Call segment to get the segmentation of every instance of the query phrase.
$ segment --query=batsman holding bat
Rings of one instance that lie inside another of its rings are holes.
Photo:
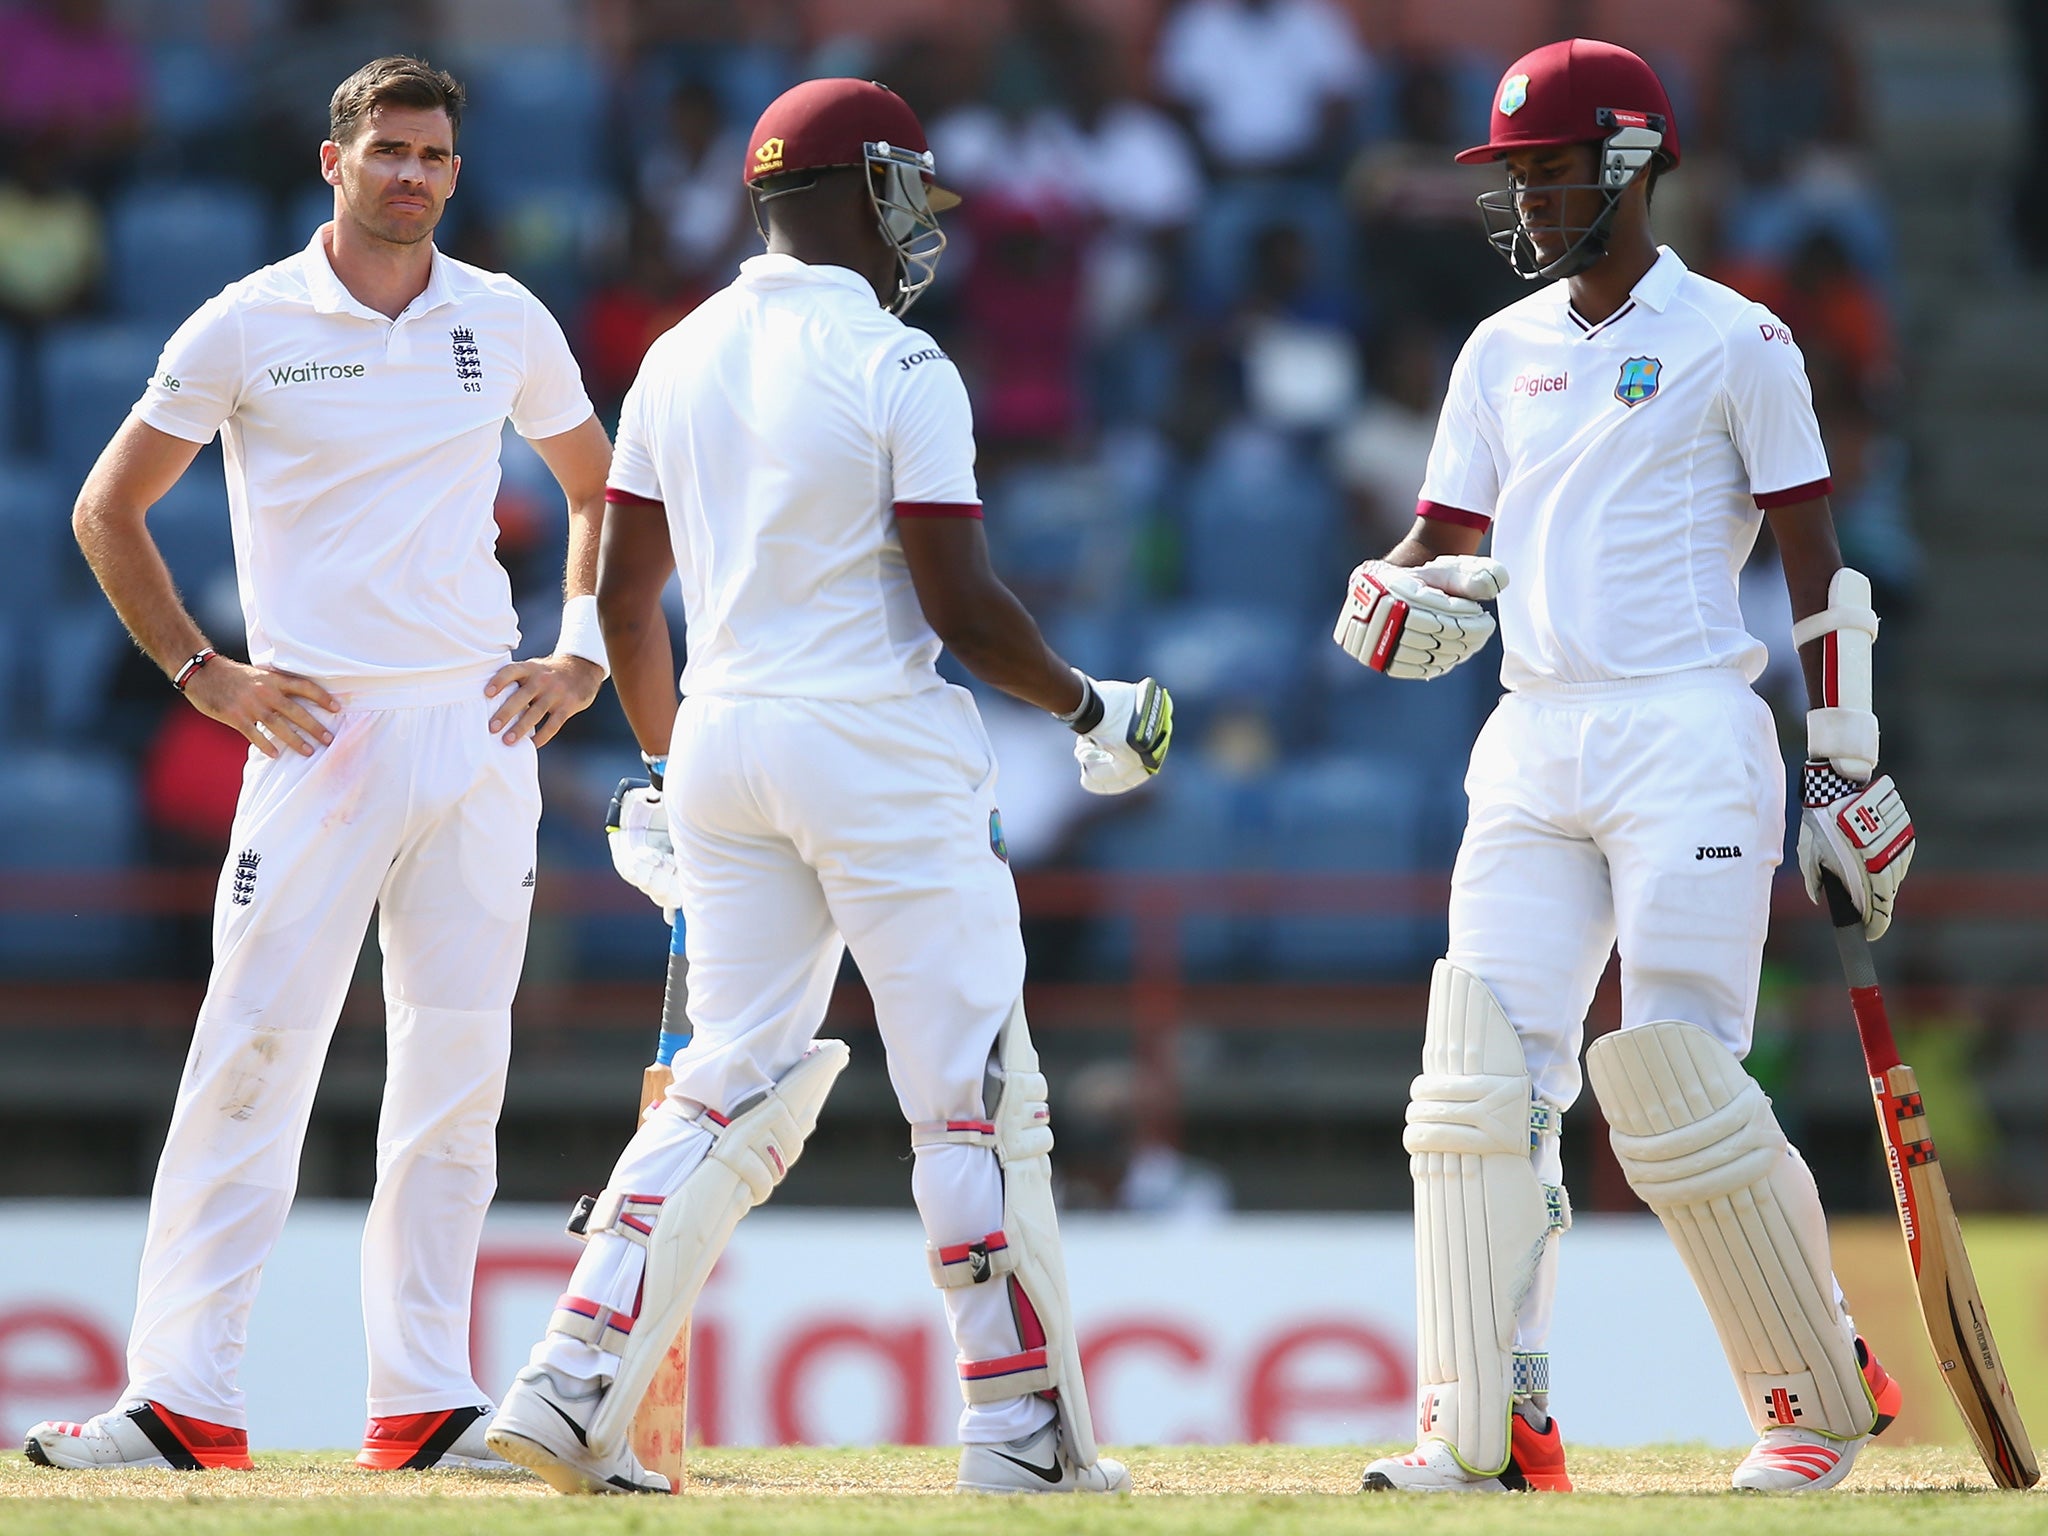
[[[1511,66],[1496,93],[1489,140],[1458,159],[1506,161],[1507,189],[1480,198],[1493,244],[1537,290],[1479,326],[1456,362],[1412,532],[1388,557],[1357,569],[1335,638],[1362,662],[1399,677],[1430,679],[1477,650],[1494,628],[1479,602],[1498,596],[1506,694],[1476,741],[1466,782],[1470,817],[1453,875],[1449,955],[1437,964],[1405,1138],[1415,1184],[1420,1394],[1416,1450],[1368,1466],[1367,1489],[1459,1491],[1570,1487],[1559,1427],[1548,1411],[1550,1325],[1558,1234],[1570,1226],[1557,1134],[1579,1091],[1584,1016],[1613,947],[1622,956],[1623,1026],[1585,1053],[1621,1168],[1673,1237],[1714,1321],[1757,1442],[1732,1475],[1736,1488],[1788,1492],[1832,1487],[1898,1410],[1899,1391],[1855,1333],[1831,1269],[1826,1225],[1812,1177],[1741,1062],[1748,1050],[1783,817],[1783,774],[1770,712],[1751,689],[1767,653],[1742,626],[1735,580],[1766,515],[1781,548],[1811,700],[1799,859],[1811,894],[1825,873],[1841,880],[1869,937],[1883,934],[1914,847],[1911,822],[1879,759],[1868,662],[1877,624],[1865,578],[1841,566],[1828,505],[1829,476],[1798,348],[1776,315],[1691,272],[1651,235],[1651,189],[1680,160],[1677,124],[1655,73],[1627,50],[1583,38],[1542,47]]]
[[[961,1489],[1025,1493],[1126,1491],[1130,1475],[1096,1448],[1073,1327],[1050,1181],[1048,1095],[1020,1004],[1025,954],[995,796],[996,762],[971,697],[933,670],[942,644],[983,680],[1043,708],[1074,730],[1083,784],[1101,794],[1125,793],[1157,772],[1171,740],[1171,701],[1153,681],[1097,683],[1064,664],[987,562],[967,394],[950,359],[899,317],[930,281],[944,241],[935,212],[948,206],[917,118],[900,98],[872,82],[828,78],[799,85],[772,103],[754,129],[744,173],[769,251],[652,347],[624,406],[600,557],[599,604],[621,701],[645,752],[666,757],[662,799],[674,856],[644,887],[664,901],[672,879],[688,935],[690,1044],[674,1058],[674,1085],[622,1153],[607,1189],[574,1219],[588,1243],[544,1336],[501,1407],[487,1441],[565,1492],[655,1491],[668,1485],[632,1454],[627,1430],[709,1271],[743,1214],[770,1195],[801,1152],[848,1050],[815,1038],[848,947],[865,978],[914,1153],[913,1193],[960,1360]],[[680,573],[689,640],[679,710],[659,595],[672,567]]]

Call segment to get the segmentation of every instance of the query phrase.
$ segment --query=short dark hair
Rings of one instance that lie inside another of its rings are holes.
[[[466,101],[466,90],[453,76],[412,55],[390,55],[366,63],[337,87],[330,101],[330,139],[337,144],[347,144],[376,109],[392,106],[445,111],[450,121],[452,134],[459,134],[461,117]]]

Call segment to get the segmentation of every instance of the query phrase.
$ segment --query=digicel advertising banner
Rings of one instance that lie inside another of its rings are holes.
[[[1067,1220],[1068,1260],[1099,1432],[1111,1443],[1394,1442],[1412,1434],[1414,1327],[1410,1225],[1403,1216],[1243,1216],[1187,1221],[1084,1214]],[[697,1308],[693,1349],[692,1434],[723,1444],[945,1442],[954,1435],[960,1402],[940,1298],[927,1279],[920,1228],[911,1213],[832,1214],[767,1208],[747,1218]],[[1660,1227],[1649,1217],[1580,1217],[1564,1243],[1553,1340],[1553,1406],[1575,1443],[1619,1445],[1688,1440],[1735,1446],[1750,1438],[1705,1313]],[[81,1417],[111,1405],[125,1382],[122,1357],[146,1212],[140,1203],[0,1202],[0,1435],[13,1444],[36,1419]],[[252,1441],[259,1448],[338,1448],[360,1443],[366,1370],[358,1290],[361,1206],[309,1202],[298,1208],[262,1281],[242,1370]],[[544,1324],[578,1251],[554,1209],[508,1206],[493,1213],[478,1271],[474,1338],[479,1383],[500,1392]],[[1914,1317],[1872,1294],[1867,1325],[1888,1362],[1926,1354]],[[1887,1250],[1881,1223],[1847,1238],[1843,1277],[1852,1297],[1883,1282]],[[2013,1307],[1993,1312],[2016,1383],[2038,1355],[2038,1319]],[[2048,1232],[2007,1232],[1996,1253],[2048,1277]]]

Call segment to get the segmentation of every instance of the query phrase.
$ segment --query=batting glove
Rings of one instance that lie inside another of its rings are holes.
[[[1085,690],[1081,705],[1072,715],[1059,717],[1079,735],[1075,750],[1083,789],[1098,795],[1122,794],[1156,775],[1170,747],[1173,723],[1171,693],[1148,676],[1135,683],[1116,681],[1098,682],[1074,669]]]
[[[1496,595],[1507,583],[1507,571],[1499,562],[1473,557],[1440,557],[1419,568],[1403,568],[1381,561],[1367,561],[1352,571],[1349,590],[1332,639],[1362,664],[1395,678],[1427,680],[1440,676],[1481,649],[1497,625],[1475,598]]]
[[[1798,842],[1798,862],[1809,897],[1817,903],[1823,900],[1821,877],[1824,871],[1837,875],[1863,917],[1866,937],[1874,942],[1891,924],[1896,893],[1910,865],[1916,845],[1914,827],[1893,780],[1885,774],[1862,786],[1842,776],[1826,761],[1808,760],[1802,774],[1802,816]]]
[[[622,779],[612,798],[607,813],[606,833],[613,864],[620,877],[655,903],[670,923],[681,902],[680,877],[661,791],[642,779]]]

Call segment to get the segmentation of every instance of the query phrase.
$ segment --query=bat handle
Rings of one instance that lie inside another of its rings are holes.
[[[1835,942],[1850,994],[1851,1004],[1869,1075],[1878,1079],[1901,1061],[1889,1022],[1860,914],[1842,882],[1831,872],[1823,871],[1821,881],[1835,931]]]
[[[1863,919],[1845,886],[1835,873],[1824,870],[1821,875],[1821,883],[1832,923],[1838,929],[1860,926]]]

